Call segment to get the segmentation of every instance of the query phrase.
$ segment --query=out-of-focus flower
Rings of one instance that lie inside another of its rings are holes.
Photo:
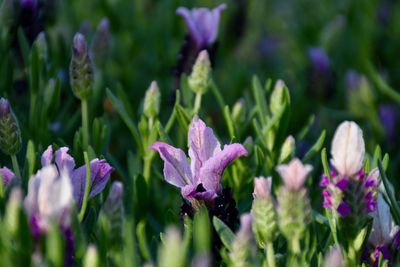
[[[104,67],[105,64],[109,54],[111,46],[111,37],[110,24],[108,19],[107,18],[103,18],[100,22],[97,29],[96,33],[94,37],[91,49],[93,60],[96,66],[99,67]]]
[[[76,97],[80,99],[86,99],[92,92],[93,78],[93,69],[91,60],[89,56],[87,45],[85,37],[81,33],[76,33],[73,40],[72,53],[69,72],[70,72],[70,82],[72,90]]]
[[[309,88],[313,95],[322,98],[326,98],[330,96],[333,92],[334,88],[334,77],[329,57],[324,49],[319,47],[310,47],[308,50],[308,55],[310,62],[309,87]]]
[[[185,249],[181,235],[178,229],[174,227],[169,227],[166,231],[163,244],[159,251],[158,264],[157,266],[162,267],[168,267],[172,266],[181,267],[185,266],[185,262],[186,254],[184,253]]]
[[[240,219],[241,223],[239,231],[237,232],[234,240],[232,244],[232,248],[229,254],[230,261],[231,265],[230,266],[238,267],[243,266],[252,266],[248,265],[252,259],[252,255],[254,251],[254,246],[251,241],[252,241],[252,222],[253,220],[252,215],[247,213],[242,215]]]
[[[74,199],[79,209],[81,207],[84,196],[86,181],[86,164],[76,169],[75,168],[75,161],[68,153],[68,147],[62,147],[53,153],[53,148],[51,145],[42,153],[41,162],[43,167],[50,165],[54,162],[60,172],[64,170],[68,172],[72,185]],[[102,192],[108,181],[113,170],[113,168],[104,160],[100,160],[96,158],[90,162],[91,174],[89,199],[94,197]]]
[[[283,164],[279,165],[276,169],[282,178],[286,187],[290,190],[292,191],[296,191],[300,190],[303,186],[306,179],[308,175],[311,171],[312,170],[312,166],[308,164],[304,165],[302,163],[299,159],[295,158],[288,163],[290,164]]]
[[[16,117],[12,110],[8,100],[1,98],[0,101],[0,148],[5,154],[10,155],[14,155],[18,153],[21,148],[22,142],[20,130],[17,118]]]
[[[181,189],[183,197],[192,202],[196,200],[212,201],[222,190],[221,179],[223,172],[230,162],[241,156],[246,156],[248,151],[240,144],[235,144],[225,145],[223,149],[214,134],[211,128],[207,127],[202,120],[195,116],[192,121],[188,134],[189,150],[189,155],[191,159],[191,163],[188,162],[187,157],[183,151],[163,142],[156,142],[150,148],[157,151],[164,162],[164,177],[167,182]]]
[[[270,177],[267,178],[263,177],[256,177],[254,180],[254,190],[253,195],[254,199],[252,205],[251,213],[253,217],[253,232],[256,238],[257,242],[260,247],[265,248],[267,243],[272,243],[277,235],[277,222],[276,213],[273,201],[271,194],[271,190],[272,178]]]
[[[193,8],[191,11],[184,7],[179,7],[176,12],[179,15],[185,20],[190,36],[193,40],[198,48],[204,48],[209,46],[213,44],[217,38],[220,18],[221,13],[226,9],[226,4],[222,4],[211,10],[207,8]]]
[[[339,125],[335,133],[332,143],[331,150],[332,158],[331,162],[340,175],[349,177],[355,174],[360,171],[363,165],[364,156],[365,152],[365,146],[362,131],[358,125],[353,122],[345,121]]]
[[[3,183],[3,184],[6,188],[15,177],[15,174],[9,169],[7,167],[3,167],[1,168],[0,169],[0,173]]]
[[[208,53],[205,49],[199,53],[199,54],[193,67],[193,69],[188,79],[188,82],[191,89],[193,91],[196,93],[202,94],[206,93],[211,83],[211,65]]]
[[[147,90],[145,96],[144,102],[143,113],[149,118],[153,118],[159,114],[160,106],[160,99],[161,97],[160,90],[156,81],[152,81],[149,88]]]
[[[389,142],[394,143],[396,140],[396,126],[398,122],[398,112],[395,106],[393,105],[381,105],[379,108],[379,115],[380,121],[384,129],[386,134],[386,138]]]
[[[33,235],[36,236],[46,232],[49,228],[51,223],[55,223],[59,225],[67,227],[70,224],[69,211],[73,202],[72,185],[68,173],[65,169],[59,173],[56,166],[52,165],[48,165],[37,172],[34,176],[29,179],[28,192],[24,202],[25,208],[29,216]]]
[[[331,162],[336,170],[331,170],[329,176],[326,174],[322,175],[322,179],[320,185],[325,189],[321,192],[324,198],[323,206],[328,209],[332,210],[335,218],[339,220],[339,229],[346,233],[346,238],[351,239],[355,237],[359,231],[361,226],[365,224],[369,217],[368,213],[373,212],[377,206],[376,199],[377,189],[380,182],[378,169],[373,169],[368,175],[363,171],[363,165],[365,150],[364,141],[362,131],[356,123],[345,121],[337,129],[332,142],[332,146],[331,150],[332,158]]]
[[[299,243],[305,233],[306,227],[310,220],[311,216],[311,208],[307,190],[304,186],[304,182],[312,169],[312,165],[303,165],[299,159],[295,158],[288,163],[290,164],[284,164],[278,165],[276,169],[284,181],[284,185],[280,187],[277,196],[277,200],[278,204],[277,208],[278,220],[278,224],[281,231],[289,243],[289,249],[296,254],[300,253]]]
[[[324,263],[323,267],[344,267],[344,261],[343,256],[341,252],[341,249],[337,247],[332,247],[329,251],[325,257]]]
[[[99,259],[97,250],[95,246],[93,245],[89,245],[86,252],[84,259],[83,264],[84,267],[98,267],[99,265]]]

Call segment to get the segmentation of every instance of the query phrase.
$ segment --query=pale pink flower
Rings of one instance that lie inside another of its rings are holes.
[[[312,170],[312,166],[308,164],[304,165],[302,163],[299,159],[295,158],[288,163],[289,164],[284,164],[278,165],[276,169],[282,178],[286,187],[290,190],[293,191],[297,191],[302,188],[306,179],[308,175],[311,171]]]

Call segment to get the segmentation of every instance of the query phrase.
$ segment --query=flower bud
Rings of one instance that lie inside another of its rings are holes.
[[[340,248],[336,247],[332,247],[325,257],[324,263],[323,267],[344,267],[344,261],[343,256],[341,252]]]
[[[272,113],[276,113],[281,109],[282,105],[284,102],[284,89],[285,85],[283,81],[282,80],[278,80],[275,85],[271,95],[270,98],[270,108]]]
[[[291,135],[287,137],[281,148],[280,156],[279,158],[279,162],[284,162],[293,156],[295,147],[295,139]]]
[[[232,115],[231,115],[234,122],[237,123],[241,122],[243,120],[243,116],[245,111],[245,102],[243,98],[241,98],[235,103],[232,109]]]
[[[160,91],[158,85],[156,81],[153,81],[147,91],[145,96],[144,103],[143,112],[145,116],[149,118],[153,118],[159,114],[160,104],[160,96],[161,98]]]
[[[86,98],[91,95],[92,91],[93,79],[93,69],[90,57],[89,56],[85,37],[82,34],[78,33],[74,35],[72,51],[72,56],[70,64],[70,82],[72,90],[76,97],[82,100]]]
[[[47,60],[47,56],[48,50],[45,33],[44,32],[40,32],[35,41],[34,44],[37,47],[38,51],[39,58],[44,62],[48,61]]]
[[[7,187],[12,181],[15,177],[15,175],[11,170],[6,167],[2,167],[4,168],[0,168],[0,173],[4,187]]]
[[[277,223],[276,214],[272,198],[270,194],[271,188],[271,177],[266,178],[261,177],[255,178],[254,185],[254,190],[253,195],[254,199],[252,205],[251,213],[253,217],[253,232],[256,238],[257,242],[260,247],[265,248],[266,244],[273,242],[276,236],[277,230]]]
[[[84,259],[84,267],[95,267],[99,266],[99,262],[97,250],[95,246],[93,245],[89,245],[86,252]]]
[[[354,122],[345,121],[339,125],[335,133],[332,143],[331,150],[332,158],[331,162],[340,175],[349,177],[352,176],[362,169],[365,151],[365,146],[362,131],[358,125]]]
[[[157,266],[162,267],[170,267],[172,266],[181,267],[185,266],[185,260],[187,254],[183,253],[184,249],[184,245],[182,240],[181,235],[178,229],[174,227],[169,227],[166,231],[164,238],[164,242],[159,252],[159,261]]]
[[[248,264],[252,259],[252,252],[254,252],[254,248],[251,243],[252,233],[252,223],[253,219],[251,214],[243,214],[240,219],[241,223],[240,229],[238,231],[232,244],[232,248],[229,256],[231,264],[230,266],[238,267],[245,266],[249,266]]]
[[[0,101],[0,148],[5,154],[10,155],[15,155],[20,151],[22,142],[21,137],[18,121],[11,108],[7,99],[1,98]]]
[[[103,18],[100,22],[93,40],[92,47],[91,51],[92,53],[94,64],[98,67],[104,67],[106,61],[111,47],[111,39],[110,24],[108,19],[107,18]]]
[[[192,73],[191,74],[188,79],[189,85],[192,91],[196,93],[202,94],[206,93],[211,83],[211,65],[208,53],[205,49],[199,53],[199,54],[193,67]]]

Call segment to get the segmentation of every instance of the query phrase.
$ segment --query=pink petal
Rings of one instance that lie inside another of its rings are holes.
[[[206,126],[206,124],[200,119],[196,115],[193,119],[189,132],[188,140],[189,144],[189,155],[191,159],[191,170],[194,177],[194,183],[197,183],[199,175],[200,169],[206,161],[217,153],[221,151],[220,144],[214,134],[212,129]]]
[[[164,162],[164,176],[166,181],[171,184],[177,187],[181,188],[186,185],[190,185],[193,184],[192,174],[190,168],[187,158],[184,152],[180,149],[175,148],[165,143],[161,142],[155,142],[150,148],[157,151]]]
[[[309,173],[312,169],[312,166],[307,164],[303,165],[301,161],[299,159],[295,158],[288,163],[290,164],[284,164],[278,165],[276,169],[282,178],[284,182],[286,187],[290,190],[296,191],[300,189],[303,185]]]
[[[212,191],[219,192],[221,188],[220,184],[222,175],[225,169],[229,164],[232,161],[241,156],[247,156],[247,150],[240,144],[232,144],[228,145],[225,145],[223,150],[217,153],[212,157],[209,160],[208,159],[200,170],[200,180],[204,187],[208,191]]]

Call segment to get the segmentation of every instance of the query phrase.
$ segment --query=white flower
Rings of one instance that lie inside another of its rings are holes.
[[[37,172],[34,176],[30,178],[28,188],[28,193],[25,199],[24,204],[29,216],[36,218],[40,230],[45,231],[47,230],[51,221],[62,224],[69,224],[69,218],[66,213],[69,209],[73,200],[73,195],[71,183],[67,171],[62,171],[60,175],[57,169],[54,165],[48,165]]]
[[[344,122],[340,124],[335,133],[332,143],[331,152],[332,158],[331,162],[340,175],[347,176],[351,176],[355,174],[362,169],[364,156],[365,152],[365,147],[362,130],[360,128],[355,122],[344,121]]]

